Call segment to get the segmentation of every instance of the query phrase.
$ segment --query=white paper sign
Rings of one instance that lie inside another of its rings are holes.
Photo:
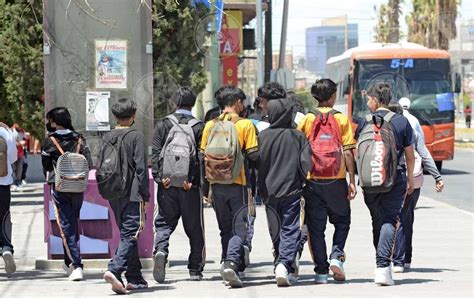
[[[110,131],[109,112],[109,104],[110,92],[104,92],[86,91],[86,131]]]

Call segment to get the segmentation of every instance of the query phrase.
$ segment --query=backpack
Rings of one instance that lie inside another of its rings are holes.
[[[55,138],[52,135],[50,138],[60,153],[62,154],[58,159],[54,168],[55,178],[55,190],[59,192],[80,193],[84,192],[86,190],[88,182],[89,166],[88,162],[85,156],[79,153],[82,141],[83,140],[79,137],[75,153],[65,152]]]
[[[8,174],[8,148],[6,140],[2,137],[0,135],[0,177],[6,177]]]
[[[231,120],[225,120],[225,113],[223,116],[213,120],[213,124],[209,132],[206,147],[204,154],[205,158],[205,175],[207,180],[212,184],[232,184],[240,175],[244,159],[239,142],[238,133],[235,124],[242,118],[236,117],[232,117]]]
[[[124,129],[119,131],[115,130],[108,133],[103,137],[103,142],[98,157],[96,171],[96,179],[99,192],[104,199],[112,200],[128,197],[133,180],[133,166],[131,166],[123,141],[127,134],[136,130],[132,129]]]
[[[186,124],[180,124],[179,121],[175,115],[170,115],[166,117],[173,125],[168,134],[160,155],[160,160],[162,160],[162,178],[170,178],[171,182],[171,186],[178,187],[182,187],[184,182],[188,181],[188,177],[191,163],[196,161],[196,143],[194,133],[192,127],[202,122],[196,119],[192,119]]]
[[[343,164],[343,151],[339,125],[335,117],[336,114],[340,114],[340,112],[335,110],[331,110],[327,113],[323,113],[317,110],[315,119],[312,130],[310,134],[309,141],[312,151],[312,165],[311,174],[319,178],[334,178],[338,175]]]
[[[356,161],[360,185],[366,193],[385,193],[390,191],[394,184],[396,178],[398,161],[398,157],[394,132],[390,121],[396,113],[390,112],[383,117],[373,115],[367,115],[366,119],[367,123],[360,133],[357,144],[357,152]],[[378,120],[381,120],[379,125]]]

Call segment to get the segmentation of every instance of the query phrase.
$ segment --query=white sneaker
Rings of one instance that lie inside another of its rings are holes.
[[[278,287],[287,287],[291,285],[291,284],[288,277],[288,271],[284,265],[280,263],[276,266],[275,272],[275,276]]]
[[[83,269],[79,267],[74,269],[68,279],[71,281],[79,281],[83,279]]]
[[[402,266],[394,266],[393,269],[393,273],[404,273],[404,267]]]
[[[2,255],[5,265],[5,270],[7,274],[13,274],[16,270],[16,266],[13,255],[10,251],[4,251]]]
[[[333,273],[333,276],[334,280],[339,281],[345,281],[346,277],[343,266],[344,264],[343,262],[337,259],[331,259],[330,262],[330,269]]]
[[[67,266],[64,262],[62,266],[62,267],[65,272],[66,276],[68,276],[68,278],[71,274],[73,270],[73,268],[70,264],[70,266]]]
[[[375,284],[383,286],[390,286],[394,285],[394,281],[392,278],[392,271],[390,266],[383,268],[376,268],[375,273]]]

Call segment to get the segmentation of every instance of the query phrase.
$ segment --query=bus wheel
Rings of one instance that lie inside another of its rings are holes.
[[[440,161],[435,161],[436,166],[439,172],[441,173],[442,169],[442,163],[444,162]]]

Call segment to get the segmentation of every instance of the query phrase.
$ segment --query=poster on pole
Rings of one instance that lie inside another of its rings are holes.
[[[110,131],[109,112],[109,104],[110,92],[106,92],[86,91],[86,131]]]
[[[95,40],[95,87],[98,89],[127,89],[127,52],[128,48],[126,40]]]

